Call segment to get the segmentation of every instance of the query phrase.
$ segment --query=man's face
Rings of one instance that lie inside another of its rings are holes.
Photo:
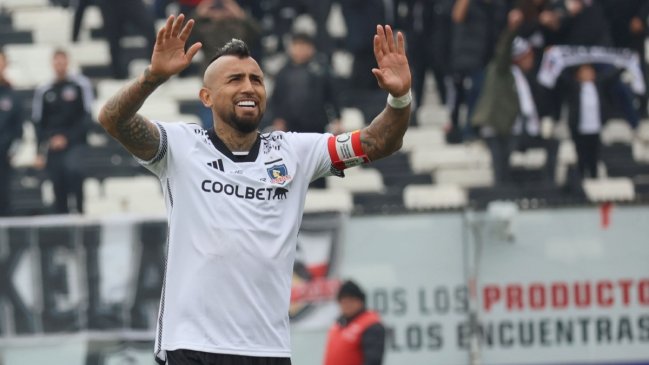
[[[62,78],[66,76],[68,67],[68,59],[66,55],[58,53],[54,55],[52,63],[55,74],[58,78]]]
[[[534,52],[530,50],[523,55],[516,59],[514,62],[523,72],[528,72],[534,69]]]
[[[297,40],[292,42],[290,49],[290,55],[293,63],[298,64],[303,64],[311,60],[315,53],[315,47],[311,43],[301,40]]]
[[[239,58],[235,56],[223,56],[216,60],[208,67],[204,80],[205,85],[201,91],[201,99],[206,107],[210,107],[220,121],[224,122],[240,132],[249,133],[257,130],[266,108],[266,92],[264,83],[263,72],[255,60],[251,58]]]
[[[349,318],[361,311],[364,306],[363,301],[358,298],[354,297],[343,297],[338,300],[341,313],[344,317]]]

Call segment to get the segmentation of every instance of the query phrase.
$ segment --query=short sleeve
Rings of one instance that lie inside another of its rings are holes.
[[[301,165],[305,168],[305,172],[310,179],[312,181],[321,177],[328,176],[333,174],[331,158],[328,151],[327,142],[331,134],[307,133],[296,133],[290,132],[286,134],[295,149]]]
[[[166,173],[168,161],[169,147],[169,143],[167,131],[169,127],[168,123],[153,122],[159,131],[160,139],[158,150],[155,156],[149,160],[144,160],[134,157],[138,163],[152,172],[157,176],[160,177]]]

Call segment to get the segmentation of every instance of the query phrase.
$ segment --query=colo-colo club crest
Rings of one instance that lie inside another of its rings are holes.
[[[287,168],[285,164],[280,164],[267,168],[268,177],[269,176],[272,183],[283,185],[287,182],[291,180],[291,176],[288,173]]]

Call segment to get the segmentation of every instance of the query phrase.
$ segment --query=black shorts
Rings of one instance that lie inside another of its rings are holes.
[[[167,351],[167,360],[166,365],[291,365],[291,358],[267,357],[259,357],[234,355],[210,353],[190,350],[178,349],[180,350]]]

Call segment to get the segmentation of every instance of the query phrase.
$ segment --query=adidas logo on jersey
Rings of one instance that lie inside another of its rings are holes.
[[[224,170],[222,159],[219,159],[215,161],[208,162],[207,165],[215,169],[219,170],[223,172]]]

